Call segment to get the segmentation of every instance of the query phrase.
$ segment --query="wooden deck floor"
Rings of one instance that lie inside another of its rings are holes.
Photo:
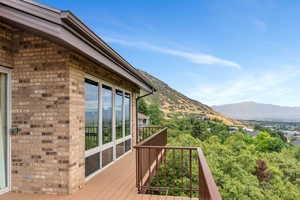
[[[135,169],[135,153],[129,153],[112,165],[105,169],[96,176],[87,182],[85,186],[79,191],[71,195],[65,196],[44,195],[26,194],[19,194],[11,192],[0,196],[0,200],[180,200],[178,199],[185,200],[191,199],[184,197],[171,197],[152,195],[144,195],[138,194],[135,185],[136,178]]]

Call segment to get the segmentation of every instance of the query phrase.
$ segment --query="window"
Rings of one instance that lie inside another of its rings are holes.
[[[88,150],[97,147],[99,143],[98,126],[98,100],[99,96],[98,89],[98,83],[94,82],[90,80],[85,80],[85,132],[85,149]]]
[[[125,153],[125,144],[126,143],[122,142],[116,146],[116,157],[118,158]]]
[[[85,176],[87,176],[95,172],[100,169],[100,154],[99,152],[95,154],[86,158],[85,159]]]
[[[115,103],[115,107],[116,125],[116,139],[119,139],[123,137],[123,92],[119,90],[116,90]]]
[[[113,161],[113,147],[111,147],[107,149],[103,151],[102,152],[102,167],[104,167]]]
[[[103,144],[109,143],[112,142],[112,112],[113,114],[112,107],[112,88],[103,85],[102,88],[103,93],[102,108],[102,140]]]
[[[127,136],[131,134],[131,111],[130,107],[131,109],[130,100],[130,94],[126,93],[125,92],[125,97],[124,101],[125,107],[125,136]]]
[[[127,140],[125,142],[125,150],[126,152],[130,150],[131,148],[131,139]]]
[[[100,169],[108,165],[131,149],[131,101],[130,94],[121,89],[117,89],[113,87],[101,83],[101,81],[92,81],[97,79],[92,78],[92,80],[86,79],[85,82],[85,137],[86,146],[85,159],[85,177],[92,176]]]

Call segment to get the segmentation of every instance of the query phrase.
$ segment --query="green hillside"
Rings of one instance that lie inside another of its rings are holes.
[[[241,122],[222,115],[214,110],[208,106],[190,98],[175,90],[168,85],[162,81],[153,76],[146,72],[139,70],[143,75],[148,78],[157,90],[157,92],[153,95],[146,97],[146,101],[149,103],[156,103],[160,105],[162,110],[165,114],[166,118],[167,117],[175,113],[188,114],[193,114],[197,115],[211,119],[215,118],[223,121],[225,124],[229,125],[244,126]]]

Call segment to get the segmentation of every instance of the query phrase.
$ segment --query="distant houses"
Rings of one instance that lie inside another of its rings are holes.
[[[294,145],[300,146],[300,139],[297,139],[293,141],[290,143]]]
[[[231,126],[229,126],[229,130],[230,132],[234,132],[239,131],[239,127]]]
[[[255,136],[262,131],[258,130],[257,130],[250,128],[245,127],[241,128],[243,127],[230,126],[229,129],[229,131],[233,133],[234,132],[239,131],[241,129],[246,132],[252,137],[257,137]]]
[[[141,113],[138,113],[138,126],[140,127],[144,127],[148,125],[150,125],[150,117],[145,115]]]

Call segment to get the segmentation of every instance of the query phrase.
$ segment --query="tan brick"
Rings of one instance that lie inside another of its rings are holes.
[[[67,194],[75,192],[84,185],[85,175],[85,161],[84,110],[84,75],[89,74],[117,86],[133,92],[133,127],[136,125],[135,112],[137,86],[113,72],[109,71],[105,66],[101,66],[78,54],[49,40],[26,31],[15,28],[0,19],[0,66],[12,68],[12,126],[22,129],[18,134],[12,136],[12,190],[16,192],[56,194]],[[133,144],[135,144],[135,127],[133,129]]]

